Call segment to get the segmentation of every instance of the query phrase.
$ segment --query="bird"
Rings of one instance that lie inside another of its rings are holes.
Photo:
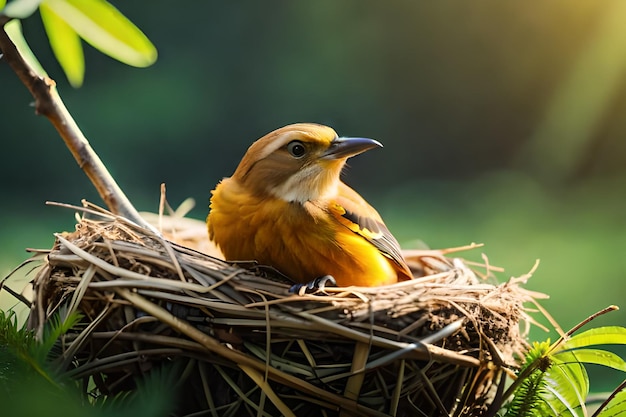
[[[372,149],[382,147],[381,142],[366,138],[339,137],[333,128],[320,124],[298,123],[285,126],[265,135],[250,146],[231,177],[222,179],[212,192],[207,223],[209,238],[221,251],[227,261],[251,260],[273,267],[294,282],[303,284],[330,275],[339,287],[356,286],[369,287],[392,284],[398,281],[412,279],[411,271],[402,255],[399,243],[389,231],[379,213],[360,195],[341,180],[340,176],[348,158]]]

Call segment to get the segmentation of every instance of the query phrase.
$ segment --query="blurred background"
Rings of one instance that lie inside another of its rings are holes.
[[[379,210],[404,248],[425,244],[438,249],[480,242],[486,245],[466,256],[478,260],[484,251],[492,264],[506,268],[499,280],[527,273],[538,258],[542,262],[526,287],[551,295],[542,303],[565,330],[610,303],[626,307],[626,54],[626,3],[618,0],[599,2],[563,0],[548,2],[442,2],[357,0],[198,2],[175,3],[158,0],[148,2],[112,2],[147,34],[159,50],[158,63],[147,69],[129,68],[87,47],[85,87],[75,90],[69,87],[51,53],[37,15],[24,22],[25,37],[58,86],[66,105],[125,192],[140,210],[157,211],[160,183],[166,182],[169,202],[175,206],[190,196],[197,202],[191,216],[202,219],[207,215],[210,191],[221,178],[232,173],[248,146],[261,135],[289,123],[307,121],[329,124],[341,135],[373,137],[386,146],[352,159],[344,178]],[[31,97],[5,63],[0,60],[0,120],[3,151],[0,190],[4,196],[0,216],[0,276],[28,257],[25,247],[50,248],[54,232],[74,229],[73,212],[43,205],[46,200],[78,204],[83,197],[101,205],[99,197],[47,120],[34,114]],[[596,389],[613,389],[624,376],[602,371],[601,378],[592,379]],[[626,325],[625,310],[598,319],[593,325]],[[534,330],[533,339],[544,339],[551,335]]]

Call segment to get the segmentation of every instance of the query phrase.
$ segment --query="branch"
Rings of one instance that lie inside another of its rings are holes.
[[[83,134],[66,108],[57,91],[55,81],[48,77],[40,77],[23,58],[5,31],[3,26],[10,20],[5,16],[0,16],[0,47],[3,57],[22,82],[28,89],[35,100],[35,113],[46,116],[59,133],[78,164],[88,177],[111,212],[124,217],[144,227],[154,229],[139,214],[110,174]]]

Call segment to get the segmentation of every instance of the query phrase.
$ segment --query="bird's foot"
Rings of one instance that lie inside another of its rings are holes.
[[[290,293],[301,295],[315,293],[319,291],[323,292],[326,286],[335,286],[337,285],[336,281],[334,277],[330,275],[324,275],[326,276],[319,277],[307,283],[303,284],[294,284],[289,290]]]

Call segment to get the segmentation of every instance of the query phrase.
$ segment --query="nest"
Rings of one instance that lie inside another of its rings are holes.
[[[432,250],[413,253],[411,259],[425,267],[422,278],[376,288],[327,288],[323,294],[289,294],[290,284],[270,269],[256,264],[230,264],[175,243],[94,206],[85,208],[74,233],[57,234],[56,242],[34,282],[34,298],[28,325],[39,334],[55,313],[63,318],[76,311],[83,317],[78,326],[62,337],[58,361],[74,378],[86,381],[84,385],[91,395],[107,395],[133,390],[139,377],[169,363],[179,364],[179,400],[175,415],[241,416],[393,416],[435,415],[470,416],[493,415],[508,369],[516,367],[516,360],[525,347],[525,336],[519,326],[530,322],[522,304],[533,300],[533,294],[520,287],[521,278],[497,285],[487,283],[462,261]]]

